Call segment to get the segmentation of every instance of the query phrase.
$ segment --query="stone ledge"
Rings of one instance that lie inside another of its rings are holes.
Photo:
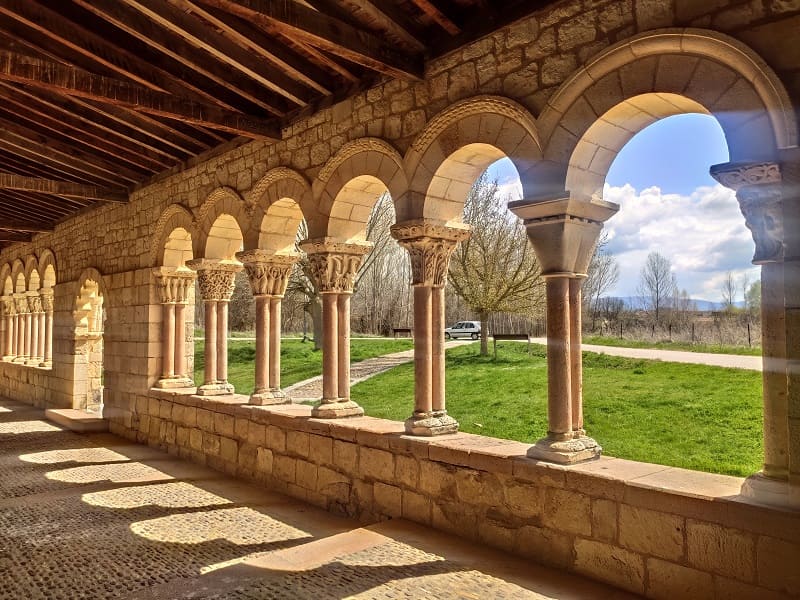
[[[79,433],[97,433],[109,431],[109,423],[107,419],[98,416],[92,413],[74,409],[47,409],[45,412],[45,418],[72,431]]]

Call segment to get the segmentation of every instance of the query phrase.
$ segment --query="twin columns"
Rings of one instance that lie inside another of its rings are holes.
[[[53,288],[43,288],[38,291],[25,292],[1,297],[3,313],[3,332],[0,338],[3,360],[39,367],[49,367],[52,363],[53,303]]]

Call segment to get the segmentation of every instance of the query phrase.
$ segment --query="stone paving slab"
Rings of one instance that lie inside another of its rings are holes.
[[[146,599],[157,600],[207,599],[448,598],[606,598],[623,600],[632,596],[582,578],[540,567],[523,560],[400,520],[366,526],[325,512],[288,497],[107,434],[75,434],[46,423],[40,410],[0,399],[0,600]]]

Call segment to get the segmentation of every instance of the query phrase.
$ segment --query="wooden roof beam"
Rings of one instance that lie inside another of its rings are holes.
[[[446,31],[452,35],[458,35],[462,30],[444,11],[431,0],[412,0],[410,1]]]
[[[52,226],[47,227],[40,224],[36,224],[27,222],[16,221],[12,221],[0,218],[0,231],[13,231],[29,233],[47,233],[53,231],[54,227]]]
[[[64,181],[26,177],[9,173],[0,173],[0,189],[6,189],[44,194],[99,201],[124,203],[128,201],[128,193],[123,189],[101,188],[101,187]]]
[[[421,79],[423,72],[422,55],[410,55],[399,51],[388,43],[376,36],[300,4],[283,0],[202,0],[204,4],[214,6],[247,20],[270,31],[278,31],[296,40],[326,51],[378,72],[401,79]]]
[[[280,139],[280,129],[276,122],[230,112],[216,107],[203,105],[106,77],[98,76],[76,68],[3,51],[0,55],[0,79],[21,83],[47,90],[99,101],[110,104],[131,108],[137,111],[254,138]]]

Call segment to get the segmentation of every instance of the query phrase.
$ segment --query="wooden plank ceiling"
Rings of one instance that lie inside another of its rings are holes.
[[[523,0],[191,0],[0,0],[0,246],[27,241],[36,233],[50,230],[61,220],[100,203],[127,201],[129,191],[154,175],[230,140],[279,139],[283,125],[387,77],[414,79],[422,77],[424,60],[463,44],[549,2]]]

